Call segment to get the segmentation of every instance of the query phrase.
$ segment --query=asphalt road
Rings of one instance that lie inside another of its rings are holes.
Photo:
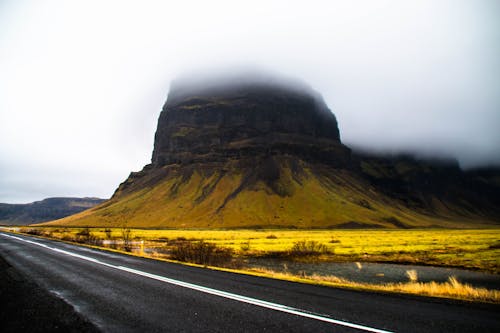
[[[105,332],[346,332],[500,332],[500,306],[415,297],[361,292],[287,282],[162,262],[91,249],[49,240],[9,234],[1,232],[0,237],[0,255],[19,272],[53,294],[65,300],[83,317]]]

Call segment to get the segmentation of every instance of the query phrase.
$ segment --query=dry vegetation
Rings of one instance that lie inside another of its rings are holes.
[[[161,229],[130,229],[127,236],[131,251],[139,250],[139,243],[143,240],[145,249],[158,254],[168,253],[179,240],[194,242],[201,241],[212,243],[220,247],[231,248],[236,256],[286,256],[295,245],[297,252],[307,252],[306,245],[321,248],[312,250],[319,252],[318,260],[361,262],[383,262],[417,264],[465,268],[500,273],[500,229],[478,229],[460,230],[438,229],[400,230],[292,230],[281,229],[269,230],[264,229],[252,230]],[[82,242],[79,234],[89,232],[91,241],[96,238],[104,241],[104,245],[115,244],[119,249],[122,245],[124,228],[24,228],[24,231],[70,241]]]
[[[352,281],[334,276],[312,275],[294,275],[290,273],[278,272],[266,269],[254,269],[250,270],[260,276],[269,276],[280,279],[299,282],[312,283],[316,283],[328,286],[354,288],[354,289],[387,292],[396,292],[436,297],[440,297],[474,301],[478,301],[494,303],[500,303],[500,291],[476,287],[459,282],[455,277],[450,277],[448,281],[440,283],[438,282],[419,282],[410,278],[409,282],[393,283],[375,284]]]
[[[194,242],[182,241],[172,247],[170,255],[171,259],[186,262],[191,262],[197,264],[225,267],[230,266],[233,262],[233,250],[229,248],[219,247],[215,244],[202,241]]]
[[[74,242],[107,247],[151,257],[189,262],[204,265],[234,268],[242,268],[242,257],[279,257],[291,260],[324,261],[354,261],[361,270],[362,262],[390,262],[459,267],[477,269],[496,273],[500,273],[500,232],[496,229],[460,230],[270,230],[193,230],[171,229],[165,230],[114,228],[22,228],[17,230],[22,232]],[[500,291],[473,287],[462,283],[451,277],[449,281],[441,283],[433,282],[419,282],[417,272],[412,270],[407,271],[408,283],[370,284],[351,281],[333,276],[305,275],[295,275],[262,269],[245,269],[246,272],[277,278],[313,283],[383,291],[391,291],[416,294],[493,302],[500,302]]]

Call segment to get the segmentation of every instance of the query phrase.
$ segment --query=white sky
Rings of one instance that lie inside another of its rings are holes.
[[[179,73],[197,68],[239,64],[259,66],[302,79],[322,94],[339,121],[342,140],[347,144],[388,151],[409,150],[431,154],[441,153],[458,158],[463,167],[500,162],[500,0],[361,1],[104,1],[0,0],[0,202],[27,202],[53,196],[90,196],[109,197],[130,172],[139,170],[150,161],[157,119],[168,92],[169,82]]]

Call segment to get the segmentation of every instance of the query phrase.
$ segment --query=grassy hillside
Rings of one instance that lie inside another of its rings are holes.
[[[52,225],[115,227],[119,226],[157,228],[232,228],[255,227],[328,228],[405,228],[438,226],[445,227],[479,227],[488,225],[489,221],[479,220],[477,216],[457,215],[447,205],[436,200],[432,213],[407,208],[400,202],[381,193],[367,182],[346,169],[336,169],[283,157],[259,163],[259,167],[241,166],[245,161],[230,161],[222,165],[206,165],[189,168],[171,165],[152,172],[139,173],[130,177],[117,191],[111,200],[81,213],[48,223]]]
[[[219,79],[202,80],[194,86],[175,81],[158,120],[151,163],[138,172],[133,172],[118,188],[110,200],[85,212],[51,222],[50,225],[167,228],[246,228],[250,227],[317,228],[351,228],[480,227],[500,224],[500,187],[498,181],[500,170],[479,170],[475,172],[464,172],[456,162],[438,159],[429,161],[403,154],[394,156],[353,151],[341,142],[336,118],[318,93],[302,84],[292,87],[284,81],[263,76],[257,79],[231,77],[231,86],[224,85]]]

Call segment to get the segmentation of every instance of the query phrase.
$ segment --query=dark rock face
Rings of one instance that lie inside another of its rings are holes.
[[[152,162],[155,167],[171,164],[216,161],[253,156],[263,156],[283,154],[293,155],[310,160],[317,160],[339,166],[345,165],[349,159],[349,149],[341,144],[336,118],[318,94],[306,87],[289,86],[281,82],[254,81],[233,82],[220,86],[216,84],[200,87],[196,85],[190,86],[180,83],[173,83],[168,99],[160,115],[155,140]]]
[[[389,197],[397,199],[406,207],[431,213],[437,213],[436,206],[446,207],[461,216],[482,216],[489,219],[500,221],[500,168],[488,167],[465,171],[460,168],[458,162],[454,160],[436,159],[420,159],[408,154],[388,156],[357,152],[353,152],[352,159],[352,168],[380,192]]]

